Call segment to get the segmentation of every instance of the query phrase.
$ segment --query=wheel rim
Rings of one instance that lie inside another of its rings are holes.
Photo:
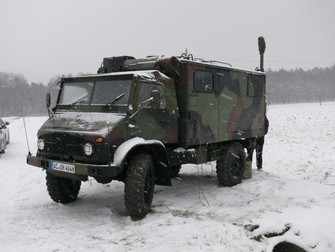
[[[231,156],[231,160],[230,171],[233,178],[236,179],[241,175],[242,164],[242,160],[239,154],[237,153],[232,153]]]

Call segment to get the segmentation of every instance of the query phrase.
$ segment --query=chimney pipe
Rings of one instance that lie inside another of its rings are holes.
[[[264,72],[264,53],[266,48],[266,44],[264,38],[265,37],[259,37],[258,40],[258,44],[260,56],[260,71]]]

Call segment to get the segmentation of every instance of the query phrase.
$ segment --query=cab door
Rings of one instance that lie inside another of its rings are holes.
[[[174,143],[178,143],[178,117],[168,112],[167,108],[169,100],[167,98],[164,85],[153,82],[140,82],[137,86],[137,106],[134,118],[133,133],[131,134],[135,137],[139,137],[143,138],[147,140],[158,140],[165,144]]]

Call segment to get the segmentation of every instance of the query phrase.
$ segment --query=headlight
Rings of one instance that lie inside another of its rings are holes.
[[[86,143],[84,146],[84,151],[85,155],[89,156],[92,155],[93,151],[93,145],[90,143]]]
[[[43,139],[41,138],[39,138],[37,142],[37,146],[40,151],[42,151],[44,149],[45,145],[45,143]]]

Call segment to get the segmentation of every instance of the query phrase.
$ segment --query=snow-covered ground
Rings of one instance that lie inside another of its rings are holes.
[[[192,165],[185,165],[171,187],[156,186],[152,210],[142,221],[133,221],[126,215],[123,196],[124,184],[119,182],[102,185],[93,180],[83,183],[77,201],[67,205],[54,203],[48,195],[45,183],[45,172],[26,164],[27,147],[22,118],[6,118],[10,122],[11,142],[0,161],[0,251],[230,251],[271,251],[276,244],[286,241],[296,244],[308,251],[335,252],[335,117],[333,113],[335,109],[335,102],[319,104],[272,105],[267,108],[270,125],[264,148],[264,171],[253,170],[253,177],[232,188],[218,187],[215,169],[215,163],[204,165],[205,175],[203,189],[209,205],[200,193],[200,166]],[[36,153],[36,131],[47,117],[26,118],[29,143],[32,153]]]

